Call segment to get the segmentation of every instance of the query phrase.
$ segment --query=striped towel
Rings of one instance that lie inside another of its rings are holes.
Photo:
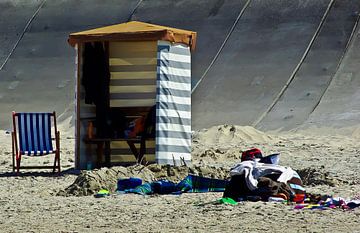
[[[228,181],[224,180],[209,178],[192,175],[189,175],[177,185],[177,189],[182,192],[200,193],[207,192],[224,192]]]

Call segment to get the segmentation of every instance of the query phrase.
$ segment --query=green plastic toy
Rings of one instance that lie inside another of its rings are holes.
[[[108,196],[110,195],[109,191],[105,189],[102,189],[96,194],[95,195],[96,198]]]

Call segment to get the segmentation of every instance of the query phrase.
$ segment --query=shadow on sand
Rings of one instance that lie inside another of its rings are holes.
[[[24,172],[20,171],[19,173],[13,172],[8,172],[0,173],[0,178],[9,177],[61,177],[65,175],[79,175],[81,171],[73,168],[70,168],[65,170],[60,172],[61,173],[49,171],[43,171],[39,172],[39,171],[28,172]]]

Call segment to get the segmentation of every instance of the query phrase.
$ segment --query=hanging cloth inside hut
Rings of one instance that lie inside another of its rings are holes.
[[[111,122],[109,113],[110,109],[109,98],[109,88],[110,76],[108,58],[104,46],[102,42],[94,42],[90,43],[85,43],[83,57],[83,69],[82,84],[85,90],[85,104],[96,104],[96,116],[97,136],[102,137],[108,137],[109,135]]]

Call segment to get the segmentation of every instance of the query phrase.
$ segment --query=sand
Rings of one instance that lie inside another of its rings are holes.
[[[174,168],[160,165],[105,168],[93,171],[74,171],[74,141],[71,128],[61,127],[61,160],[63,173],[59,176],[43,171],[23,172],[21,176],[14,176],[11,167],[11,136],[4,131],[0,131],[0,201],[1,205],[0,218],[0,232],[235,232],[314,232],[360,232],[360,208],[349,211],[338,209],[321,211],[317,210],[294,210],[293,206],[277,203],[255,202],[244,202],[234,206],[207,203],[222,197],[222,193],[141,196],[134,194],[118,195],[113,192],[108,198],[94,198],[92,194],[101,188],[115,189],[117,178],[135,176],[148,181],[165,178],[175,181],[182,179],[189,172],[209,177],[226,178],[230,167],[239,162],[240,151],[253,147],[259,147],[265,154],[280,153],[280,164],[291,167],[307,176],[304,182],[308,191],[318,193],[350,198],[360,193],[360,146],[357,130],[344,130],[339,134],[322,129],[315,129],[284,133],[275,132],[265,133],[248,126],[223,125],[197,131],[193,135],[193,166]],[[23,159],[26,164],[43,164],[45,159]]]

